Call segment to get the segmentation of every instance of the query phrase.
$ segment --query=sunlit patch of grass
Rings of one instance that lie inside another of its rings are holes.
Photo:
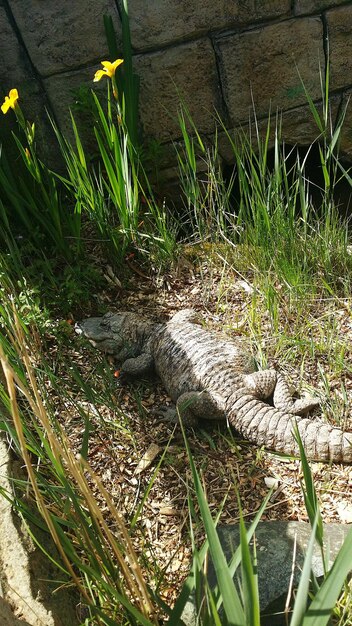
[[[352,580],[344,584],[342,593],[334,609],[332,618],[332,622],[334,626],[352,626],[352,617],[351,613],[352,599]]]

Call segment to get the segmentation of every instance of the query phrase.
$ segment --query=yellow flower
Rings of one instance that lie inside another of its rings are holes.
[[[5,96],[5,100],[3,104],[1,105],[1,109],[4,114],[6,114],[10,108],[14,109],[17,104],[17,99],[18,101],[19,97],[17,89],[11,89],[9,93],[9,96]]]
[[[94,77],[93,82],[96,82],[100,80],[103,76],[107,76],[111,78],[115,76],[115,72],[118,66],[123,63],[123,59],[117,59],[112,63],[109,61],[104,61],[100,63],[103,65],[104,69],[97,70]]]

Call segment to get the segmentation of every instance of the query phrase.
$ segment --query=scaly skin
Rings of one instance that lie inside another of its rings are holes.
[[[274,370],[257,371],[253,357],[234,341],[224,340],[199,326],[192,310],[178,312],[168,323],[159,324],[133,313],[108,314],[101,318],[91,318],[82,322],[78,327],[98,348],[111,353],[122,363],[121,373],[132,376],[143,376],[154,368],[166,390],[176,404],[186,424],[193,424],[198,418],[213,419],[226,419],[242,436],[258,445],[281,453],[299,455],[298,445],[292,433],[295,420],[308,458],[320,461],[352,463],[352,434],[331,426],[319,419],[308,419],[303,415],[318,403],[316,399],[310,398],[293,401],[283,377]],[[274,406],[264,400],[272,397]]]

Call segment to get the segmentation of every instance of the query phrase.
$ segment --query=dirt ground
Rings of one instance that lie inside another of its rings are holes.
[[[175,599],[180,584],[189,571],[191,548],[189,533],[189,498],[193,496],[191,474],[181,431],[160,419],[158,409],[171,403],[158,381],[139,381],[132,385],[121,385],[116,364],[97,353],[80,338],[73,335],[68,357],[73,360],[93,393],[94,402],[89,402],[78,392],[73,391],[75,410],[71,406],[61,407],[61,419],[73,445],[80,446],[83,430],[81,408],[89,415],[91,426],[88,461],[103,480],[118,509],[133,528],[132,532],[137,547],[149,571],[153,571],[163,596],[169,603]],[[308,520],[300,485],[302,478],[300,461],[281,457],[243,441],[224,424],[204,424],[199,429],[188,433],[191,450],[202,477],[209,504],[214,516],[222,506],[221,524],[230,524],[238,521],[237,489],[240,495],[245,520],[251,521],[271,486],[275,486],[273,494],[263,516],[267,520]],[[120,289],[110,270],[106,289],[96,296],[95,307],[101,311],[130,310],[165,320],[180,309],[192,307],[199,311],[209,328],[248,340],[250,333],[249,327],[253,309],[249,304],[253,294],[253,285],[234,271],[210,268],[205,262],[198,268],[188,261],[172,275],[149,279],[139,268],[131,266],[131,273],[125,288]],[[311,464],[324,522],[352,522],[352,468],[336,464],[332,465],[315,462]],[[302,364],[297,353],[288,351],[283,364],[277,352],[270,319],[264,308],[255,326],[260,328],[259,343],[267,357],[268,365],[281,367],[292,383],[300,388],[304,382],[317,387],[322,398],[325,393],[318,376],[316,353]],[[312,325],[312,342],[316,331],[318,339],[329,309],[336,323],[336,337],[352,346],[352,320],[347,304],[321,301],[317,303],[316,326]],[[330,376],[330,392],[341,402],[340,381]],[[278,327],[287,330],[290,323],[284,309]],[[345,410],[343,425],[352,430],[352,415]],[[343,381],[348,392],[352,390],[352,381],[347,371]],[[201,541],[203,530],[196,524],[196,538]],[[323,407],[328,414],[330,398],[326,398]],[[108,388],[109,401],[104,400]],[[146,490],[148,495],[141,506]]]

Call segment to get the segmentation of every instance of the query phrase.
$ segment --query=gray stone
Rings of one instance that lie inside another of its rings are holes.
[[[1,35],[0,58],[0,65],[2,69],[2,75],[1,86],[2,96],[12,88],[17,87],[21,81],[25,80],[28,76],[28,71],[29,67],[26,63],[24,50],[21,46],[13,29],[9,22],[5,9],[0,6],[0,29]]]
[[[211,43],[209,39],[204,39],[184,44],[154,53],[140,55],[135,58],[135,69],[140,78],[140,116],[145,135],[153,137],[161,141],[169,141],[181,136],[177,117],[181,97],[189,109],[196,126],[200,132],[208,133],[213,131],[215,127],[214,116],[214,108],[221,109],[221,105],[215,56]]]
[[[352,65],[352,40],[351,36],[352,28],[352,5],[350,5],[337,8],[327,12],[326,16],[328,28],[330,63],[330,87],[334,90],[351,83]],[[347,76],[350,79],[346,80]]]
[[[19,519],[13,514],[11,503],[1,494],[0,499],[0,577],[4,603],[0,601],[0,618],[4,614],[9,626],[18,626],[17,620],[11,621],[11,615],[7,609],[6,602],[12,607],[14,615],[19,615],[26,626],[65,626],[78,624],[75,609],[78,597],[72,596],[70,592],[62,586],[53,594],[53,589],[58,586],[57,582],[59,574],[47,557],[43,555],[35,545],[25,525],[21,525]],[[15,465],[12,461],[8,443],[2,432],[0,439],[0,488],[12,494],[12,488],[11,479],[20,477],[23,481],[23,472],[15,470]],[[59,558],[47,534],[42,532],[39,541],[53,558]],[[6,621],[1,621],[2,626]],[[36,534],[38,538],[38,528]]]
[[[16,618],[8,603],[4,599],[0,597],[0,620],[1,626],[32,626],[28,621]]]
[[[311,527],[309,523],[290,521],[265,521],[258,524],[255,534],[257,560],[258,584],[261,612],[265,611],[269,618],[263,618],[263,623],[270,625],[277,624],[283,625],[287,622],[279,616],[278,622],[271,613],[272,609],[282,613],[293,572],[293,583],[294,589],[298,585],[305,556],[311,533]],[[324,548],[329,554],[329,566],[331,567],[351,527],[350,525],[329,523],[324,525]],[[218,526],[218,534],[226,558],[229,562],[240,542],[240,536],[239,525]],[[182,619],[187,626],[197,626],[197,619],[194,600],[191,596]],[[324,571],[320,549],[316,542],[312,562],[312,570],[317,578],[323,577]],[[208,579],[211,588],[216,584],[216,578],[211,562],[210,564]],[[239,567],[234,578],[236,585],[240,574]],[[294,559],[294,547],[296,543],[296,554]]]
[[[323,35],[323,27],[320,18],[305,18],[285,21],[242,33],[221,37],[218,43],[221,60],[223,89],[232,124],[235,125],[248,119],[249,110],[252,104],[252,94],[256,111],[258,117],[266,117],[270,108],[275,111],[276,107],[290,109],[307,102],[297,69],[300,73],[306,87],[313,99],[318,99],[321,94],[319,71],[319,61],[324,64]]]
[[[61,131],[69,140],[73,141],[74,137],[70,115],[70,108],[73,113],[83,140],[84,138],[87,150],[96,150],[95,141],[92,130],[92,123],[91,118],[88,112],[89,108],[89,93],[91,89],[98,93],[104,93],[107,89],[106,78],[97,83],[93,83],[93,79],[97,66],[93,66],[75,71],[58,74],[42,80],[50,102],[50,106],[54,112],[56,120]],[[77,101],[80,89],[87,89],[87,109],[77,109]]]
[[[120,22],[114,0],[87,0],[83,2],[79,0],[47,0],[43,2],[33,2],[33,0],[9,0],[9,4],[21,33],[30,58],[40,75],[47,76],[57,72],[75,68],[92,62],[96,60],[108,58],[107,45],[103,22],[103,15],[107,14],[112,16],[117,33],[121,34]]]
[[[289,0],[252,0],[248,1],[240,0],[229,2],[222,0],[215,2],[211,0],[179,0],[175,2],[171,0],[129,0],[129,13],[133,46],[139,50],[151,48],[182,40],[186,38],[198,36],[222,28],[231,28],[265,19],[288,15],[291,9],[291,4]]]
[[[287,592],[292,574],[294,547],[296,541],[296,554],[294,568],[294,586],[298,584],[307,548],[311,534],[311,527],[309,523],[290,521],[270,521],[259,523],[255,533],[258,567],[258,582],[261,612],[272,602]],[[331,523],[324,525],[324,532],[325,548],[329,550],[330,567],[336,557],[351,526]],[[219,537],[227,560],[229,560],[239,544],[239,525],[234,525],[218,527]],[[321,577],[324,572],[320,549],[316,542],[312,562],[312,569],[316,577]],[[213,573],[210,573],[210,583],[215,582]]]
[[[345,0],[295,0],[294,7],[294,11],[296,15],[306,14],[313,13],[317,13],[321,12],[330,7],[345,3]]]
[[[197,619],[197,613],[193,593],[186,603],[181,616],[182,621],[182,625],[189,626],[198,626],[199,622]]]
[[[352,92],[348,91],[344,96],[342,106],[342,112],[345,112],[344,122],[342,128],[341,132],[340,149],[342,155],[348,159],[352,159],[352,101],[351,103],[352,96]]]

